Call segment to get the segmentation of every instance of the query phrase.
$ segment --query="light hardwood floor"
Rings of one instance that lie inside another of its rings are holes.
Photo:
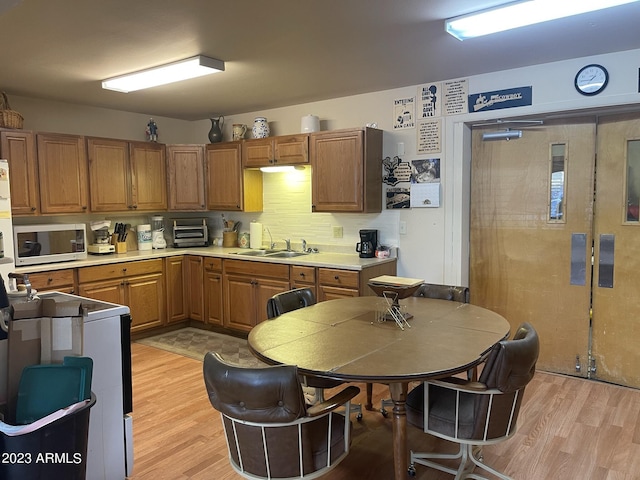
[[[538,372],[526,390],[517,434],[508,441],[483,449],[486,462],[518,480],[558,479],[621,480],[640,479],[640,391],[576,378]],[[133,343],[134,429],[134,451],[135,461],[132,480],[159,480],[202,479],[221,480],[242,478],[229,467],[219,414],[210,406],[204,387],[201,362],[154,348]],[[365,411],[362,422],[353,421],[353,440],[351,453],[337,468],[324,477],[332,480],[393,479],[393,465],[391,445],[391,421],[378,413]],[[409,446],[415,450],[456,449],[453,445],[430,437],[410,425],[408,431]],[[417,465],[417,480],[450,480],[452,476]],[[388,388],[377,384],[374,388],[374,404],[379,406],[381,398],[388,397]],[[356,401],[364,401],[364,385],[360,385],[361,393]]]

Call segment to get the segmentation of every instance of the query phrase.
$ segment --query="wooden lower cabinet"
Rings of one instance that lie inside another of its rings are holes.
[[[289,265],[264,263],[248,261],[225,260],[223,277],[224,287],[224,327],[247,332],[260,322],[267,319],[266,309],[267,301],[271,296],[289,289]]]
[[[317,268],[317,300],[322,301],[348,297],[375,295],[371,289],[367,285],[370,279],[383,275],[396,275],[397,262],[393,261],[368,267],[359,271],[328,268]]]
[[[203,258],[200,256],[189,255],[186,257],[187,263],[187,278],[188,294],[186,295],[188,302],[188,315],[191,320],[205,323],[203,287]]]
[[[79,268],[78,273],[79,294],[86,297],[129,306],[132,319],[132,333],[163,325],[165,317],[165,284],[163,276],[163,259],[154,259],[100,266]]]
[[[317,299],[318,295],[316,284],[316,268],[304,266],[292,265],[290,268],[290,280],[291,288],[307,288],[311,289],[316,299]]]
[[[167,323],[170,324],[188,320],[189,316],[188,291],[187,270],[187,263],[184,255],[180,255],[165,258],[164,263],[166,284],[167,316]]]
[[[51,291],[58,291],[63,293],[76,294],[75,269],[64,269],[45,272],[33,273],[29,274],[29,280],[33,288],[40,292]]]
[[[204,266],[203,292],[204,294],[204,311],[206,323],[211,325],[224,326],[223,290],[222,269],[222,260],[219,258],[206,257],[203,262]]]

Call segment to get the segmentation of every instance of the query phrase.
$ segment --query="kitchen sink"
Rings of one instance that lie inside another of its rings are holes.
[[[275,250],[260,249],[258,250],[249,250],[241,252],[236,252],[237,255],[248,256],[266,256],[264,255],[275,253],[281,251]]]
[[[262,256],[274,258],[288,258],[295,257],[308,254],[304,252],[299,252],[282,250],[260,249],[258,250],[251,250],[240,252],[236,252],[237,255],[246,256]]]
[[[274,253],[268,254],[265,255],[271,258],[288,258],[300,256],[308,254],[304,252],[286,251],[283,251]]]

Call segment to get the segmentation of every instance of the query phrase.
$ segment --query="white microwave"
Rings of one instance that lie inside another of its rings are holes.
[[[16,266],[34,265],[39,264],[60,262],[83,259],[87,257],[86,240],[86,224],[44,224],[42,225],[25,225],[13,227],[14,237],[15,261]]]

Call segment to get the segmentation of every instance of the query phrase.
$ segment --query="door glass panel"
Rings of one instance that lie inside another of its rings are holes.
[[[549,214],[548,221],[555,223],[565,223],[564,212],[564,205],[566,184],[565,180],[566,162],[566,144],[551,144],[551,157],[550,161],[551,165],[550,172]]]
[[[639,222],[640,180],[640,140],[632,140],[627,142],[627,193],[626,197],[627,201],[627,211],[626,218],[627,222]]]

